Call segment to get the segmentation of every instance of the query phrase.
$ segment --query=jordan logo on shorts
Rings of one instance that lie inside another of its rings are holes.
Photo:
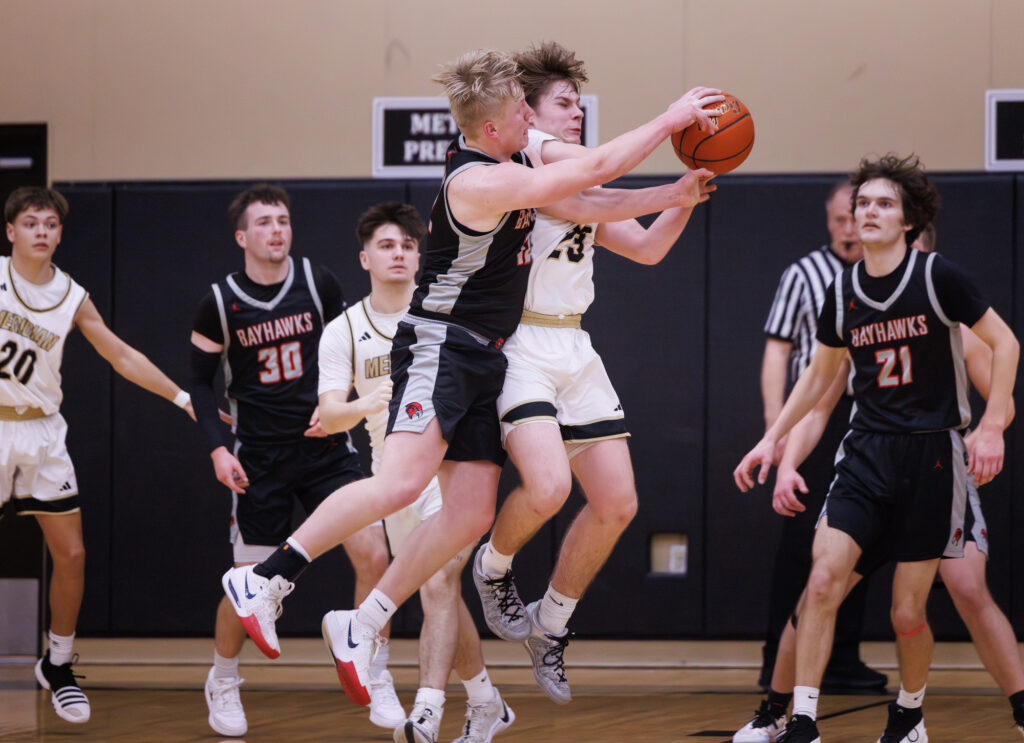
[[[937,458],[935,465],[934,464],[933,469],[943,469],[940,458]]]
[[[423,410],[422,405],[416,401],[405,405],[405,411],[410,419],[416,419],[422,416]]]

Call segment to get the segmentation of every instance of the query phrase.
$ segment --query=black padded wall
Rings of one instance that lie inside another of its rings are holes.
[[[600,249],[596,267],[597,299],[584,321],[627,410],[640,511],[574,616],[572,629],[586,636],[760,637],[764,630],[769,568],[782,520],[771,511],[767,488],[743,496],[732,483],[731,470],[763,431],[759,379],[764,320],[783,267],[827,240],[823,202],[833,176],[725,176],[712,200],[697,210],[678,245],[657,267],[639,266]],[[226,535],[230,496],[216,481],[199,433],[178,409],[117,377],[76,333],[65,359],[65,413],[83,495],[89,575],[81,627],[83,634],[209,634],[220,593],[219,577],[232,558]],[[146,354],[180,384],[187,378],[188,338],[196,305],[211,281],[243,265],[224,211],[246,182],[64,185],[73,208],[56,261],[84,284],[115,331]],[[1023,250],[1024,200],[1021,177],[971,174],[936,175],[946,203],[937,224],[939,250],[966,268],[1008,321],[1024,322],[1016,302],[1017,257]],[[325,264],[338,274],[350,302],[368,291],[368,278],[358,265],[353,227],[360,211],[382,199],[409,200],[427,217],[439,184],[428,181],[285,182],[293,198],[294,254]],[[1024,443],[1009,432],[1007,472],[982,491],[993,544],[989,575],[993,593],[1020,630],[1024,627],[1024,597],[1013,587],[1024,573],[1024,553],[1015,538],[1024,507],[1013,500],[1013,462]],[[281,621],[282,633],[316,634],[322,611],[351,603],[352,575],[346,559],[339,549],[306,572]],[[563,534],[583,501],[575,491],[568,506],[515,560],[519,583],[526,600],[538,599],[545,587]],[[689,572],[684,578],[648,575],[649,538],[657,532],[683,532],[689,537]],[[940,637],[967,637],[940,585],[932,600],[933,622]],[[868,629],[871,636],[888,637],[888,586],[883,577],[872,589]],[[413,601],[395,618],[395,633],[409,635],[418,630],[419,610]],[[466,574],[466,600],[479,621],[479,606]],[[503,474],[499,498],[517,482],[510,467]],[[168,576],[185,576],[185,587],[167,591]],[[665,179],[625,179],[629,185],[648,185]]]

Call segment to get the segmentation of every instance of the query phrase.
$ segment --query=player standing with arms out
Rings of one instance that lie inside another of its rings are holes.
[[[58,716],[72,723],[88,722],[91,711],[87,697],[77,685],[72,667],[75,630],[84,592],[85,557],[77,482],[66,444],[67,425],[59,410],[62,399],[60,366],[66,338],[75,327],[120,376],[174,403],[192,415],[189,395],[168,378],[142,354],[124,342],[106,326],[85,289],[52,262],[69,208],[66,199],[56,190],[25,186],[12,192],[4,207],[7,240],[12,244],[11,257],[0,257],[0,507],[10,499],[17,514],[35,516],[53,561],[49,595],[50,622],[47,651],[34,668],[40,685],[52,691],[52,703]]]
[[[677,241],[695,206],[709,197],[711,171],[689,172],[680,182],[689,195],[686,205],[667,210],[647,230],[635,221],[582,224],[558,217],[558,207],[541,209],[533,233],[533,256],[524,309],[518,330],[504,347],[508,368],[498,406],[504,443],[523,481],[502,505],[489,541],[478,549],[473,572],[489,627],[503,639],[526,642],[538,684],[552,700],[564,704],[572,699],[562,657],[569,637],[566,625],[576,605],[637,511],[637,499],[622,407],[588,334],[580,328],[581,317],[593,300],[594,243],[637,262],[651,265],[660,261]],[[580,144],[583,113],[580,107],[580,87],[587,79],[583,64],[573,52],[551,41],[517,54],[526,101],[535,113],[530,145],[548,162],[585,153]],[[574,474],[588,500],[566,533],[548,589],[541,600],[524,607],[512,580],[512,556],[561,508],[569,494]]]
[[[235,565],[251,564],[266,558],[290,532],[294,502],[298,500],[308,515],[333,491],[364,476],[348,435],[326,436],[317,420],[317,348],[324,325],[341,313],[345,306],[339,282],[328,270],[289,256],[292,240],[289,194],[279,187],[261,184],[240,193],[227,209],[237,243],[244,252],[244,272],[233,273],[213,285],[200,304],[191,337],[192,387],[198,420],[207,438],[217,479],[232,491],[231,539]],[[238,657],[246,634],[226,597],[217,610],[214,662],[205,686],[211,728],[223,735],[242,736],[248,728],[239,693]],[[356,604],[364,598],[387,566],[387,553],[382,528],[375,524],[350,536],[343,544],[356,572]],[[218,368],[222,368],[233,422],[233,441],[220,423],[213,385]],[[392,686],[384,701],[392,717],[401,712]]]
[[[334,493],[264,564],[225,573],[224,582],[236,610],[263,644],[276,651],[275,617],[288,584],[304,566],[356,529],[412,503],[437,473],[443,496],[443,508],[413,532],[380,583],[356,612],[332,612],[325,617],[324,632],[346,691],[355,702],[367,704],[366,686],[378,631],[401,604],[451,558],[486,532],[492,523],[500,467],[504,460],[495,405],[507,365],[500,349],[519,323],[531,259],[531,237],[536,207],[549,205],[626,173],[671,134],[698,119],[713,127],[705,108],[723,100],[718,90],[696,87],[653,120],[578,158],[535,168],[527,151],[530,110],[524,99],[514,58],[498,51],[476,51],[462,56],[435,78],[445,86],[453,116],[462,133],[449,147],[444,180],[433,210],[423,272],[406,318],[398,326],[391,352],[393,392],[381,464],[375,476]],[[576,222],[590,221],[581,207]],[[239,590],[246,585],[253,589],[253,599]]]
[[[365,418],[373,452],[373,471],[378,470],[391,397],[390,352],[398,322],[404,317],[416,286],[420,242],[427,229],[412,205],[384,201],[361,214],[355,232],[361,248],[360,263],[370,276],[371,293],[326,326],[320,345],[320,421],[326,432],[348,430]],[[461,596],[461,574],[473,548],[468,545],[419,588],[424,617],[419,640],[419,688],[411,715],[394,723],[396,741],[437,741],[448,678],[453,665],[469,695],[464,733],[455,743],[488,743],[496,733],[507,728],[515,718],[486,674],[477,629]],[[409,533],[443,506],[436,476],[413,504],[383,519],[392,554],[397,554]],[[359,398],[349,401],[349,393],[354,385]],[[371,693],[376,682],[371,668]]]
[[[891,615],[899,650],[901,688],[880,741],[896,743],[925,739],[921,707],[934,643],[925,617],[925,604],[940,558],[963,555],[962,533],[968,473],[980,487],[1002,469],[1004,448],[1002,432],[1007,423],[1020,346],[1010,329],[977,292],[961,271],[936,253],[925,257],[908,247],[938,211],[939,195],[914,156],[902,160],[890,154],[877,160],[864,159],[854,177],[854,213],[865,259],[837,276],[818,323],[818,347],[777,420],[733,472],[737,484],[744,492],[753,486],[752,470],[760,465],[759,482],[765,482],[778,442],[818,401],[832,383],[848,350],[853,363],[856,410],[836,464],[836,475],[815,535],[812,567],[796,628],[796,666],[793,716],[779,739],[789,743],[812,743],[820,740],[815,721],[820,682],[831,644],[835,615],[856,566],[896,561]],[[967,324],[993,351],[989,399],[977,429],[964,440],[959,432],[969,425],[970,415],[959,323]]]

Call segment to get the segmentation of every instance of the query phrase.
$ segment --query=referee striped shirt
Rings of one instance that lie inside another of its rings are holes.
[[[818,320],[828,288],[845,265],[826,245],[805,256],[788,267],[782,275],[764,330],[766,335],[792,344],[789,359],[788,385],[792,385],[809,364],[817,343],[816,334]]]

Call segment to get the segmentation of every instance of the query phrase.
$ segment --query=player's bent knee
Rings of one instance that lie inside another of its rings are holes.
[[[896,604],[891,611],[891,620],[893,628],[896,634],[903,637],[911,637],[920,634],[927,625],[925,613],[921,607],[917,607],[906,604]]]
[[[80,543],[58,549],[54,549],[48,545],[50,553],[54,563],[54,568],[62,568],[68,570],[84,570],[85,562],[85,550],[84,545]]]
[[[842,598],[844,582],[829,569],[819,566],[814,566],[809,576],[806,588],[806,597],[808,601],[817,605],[832,606],[838,606]]]

